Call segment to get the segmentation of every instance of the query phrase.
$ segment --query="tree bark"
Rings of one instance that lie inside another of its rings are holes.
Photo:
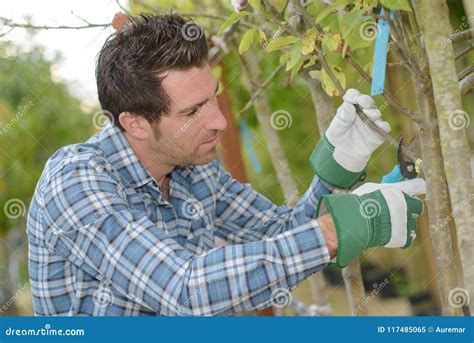
[[[439,293],[441,308],[443,315],[461,315],[461,311],[450,306],[448,297],[451,290],[457,287],[457,273],[453,247],[448,223],[446,221],[450,214],[449,203],[449,198],[446,181],[446,177],[443,171],[443,159],[439,142],[439,131],[436,122],[436,111],[431,96],[425,94],[416,86],[417,103],[419,112],[424,116],[424,123],[420,129],[420,142],[424,164],[424,174],[427,185],[426,203],[428,208],[429,220],[429,225],[432,245],[435,255],[437,282]]]
[[[472,262],[474,246],[474,232],[472,224],[472,216],[474,212],[474,192],[469,158],[470,150],[465,129],[469,123],[469,117],[462,109],[462,105],[454,59],[454,51],[449,39],[449,35],[452,31],[449,21],[449,11],[445,0],[419,0],[414,2],[415,9],[419,23],[422,29],[433,89],[434,100],[437,112],[444,166],[453,210],[451,214],[456,225],[464,278],[464,286],[472,299],[474,295],[474,266]],[[472,313],[474,310],[474,301],[469,306]],[[449,42],[440,49],[442,42]]]
[[[254,109],[265,139],[268,151],[271,157],[272,163],[283,191],[285,197],[290,205],[294,205],[298,197],[298,189],[284,152],[283,147],[277,132],[271,125],[271,118],[272,110],[267,98],[265,96],[261,96],[254,101]],[[263,80],[258,60],[256,56],[249,51],[243,58],[244,66],[243,70],[248,82],[247,87],[250,94],[254,94],[257,90],[258,86],[262,84]],[[326,282],[322,273],[316,273],[309,277],[310,283],[312,290],[312,298],[316,305],[321,306],[328,306],[328,295]]]
[[[366,298],[359,261],[356,260],[342,270],[342,273],[351,314],[360,316],[364,316],[368,315],[368,310],[367,306],[362,306],[362,304]],[[332,98],[325,93],[319,81],[310,77],[304,76],[310,90],[311,95],[315,109],[319,131],[322,136],[328,127],[335,113]],[[320,288],[318,292],[322,292],[324,290]]]

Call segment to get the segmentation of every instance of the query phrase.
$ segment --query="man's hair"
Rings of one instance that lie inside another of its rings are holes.
[[[191,20],[175,14],[154,15],[150,14],[141,14],[126,23],[124,30],[109,37],[99,53],[96,68],[96,75],[99,101],[105,114],[111,115],[114,123],[123,131],[118,119],[119,114],[126,111],[143,116],[152,124],[167,112],[171,100],[161,86],[162,79],[157,75],[166,71],[179,70],[185,70],[195,67],[202,68],[208,60],[208,48],[203,29]]]

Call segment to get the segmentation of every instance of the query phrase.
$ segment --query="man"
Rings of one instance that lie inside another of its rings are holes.
[[[208,51],[204,34],[192,39],[184,33],[191,23],[177,15],[142,15],[132,21],[125,31],[107,40],[99,55],[97,65],[97,81],[100,104],[113,122],[85,143],[66,146],[51,156],[37,185],[28,216],[29,266],[35,313],[39,315],[221,315],[268,307],[276,290],[285,289],[291,291],[310,275],[323,269],[333,260],[340,268],[348,264],[366,248],[373,246],[403,247],[411,244],[416,224],[414,217],[422,211],[422,202],[412,197],[423,188],[422,180],[383,188],[375,184],[366,184],[351,194],[330,194],[335,187],[349,189],[364,175],[370,155],[384,141],[356,116],[354,104],[358,103],[380,128],[388,132],[390,126],[381,120],[372,98],[353,90],[348,92],[329,129],[313,153],[312,162],[318,176],[294,208],[275,205],[252,189],[250,185],[237,182],[215,160],[218,136],[228,125],[216,102],[217,83],[207,63]],[[225,240],[230,244],[215,248],[215,236]],[[320,205],[325,205],[330,213],[320,216]],[[374,213],[366,203],[376,206]]]

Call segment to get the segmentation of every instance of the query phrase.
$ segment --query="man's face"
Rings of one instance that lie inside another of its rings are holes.
[[[165,158],[167,164],[178,166],[207,164],[215,158],[219,133],[227,128],[227,120],[218,107],[216,95],[218,83],[213,75],[210,67],[206,64],[204,68],[194,68],[183,71],[168,71],[162,83],[162,87],[171,100],[170,106],[166,116],[161,117],[158,123],[152,124],[154,135],[150,149]]]

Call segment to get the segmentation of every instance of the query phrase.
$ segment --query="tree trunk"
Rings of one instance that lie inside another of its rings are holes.
[[[469,158],[470,150],[465,129],[469,123],[469,117],[462,109],[462,105],[454,59],[454,52],[449,37],[452,31],[449,21],[449,11],[445,0],[419,0],[414,2],[417,17],[422,29],[432,82],[434,99],[437,112],[444,165],[453,211],[450,215],[454,218],[458,236],[458,243],[463,268],[465,292],[465,306],[469,296],[474,297],[474,266],[472,262],[474,246],[474,232],[472,224],[472,216],[474,212],[474,192]],[[474,302],[470,302],[470,312],[474,311]]]
[[[360,316],[364,316],[368,315],[368,311],[367,306],[362,306],[362,304],[366,298],[359,261],[356,260],[342,270],[342,273],[351,314]],[[315,109],[319,131],[322,136],[328,127],[335,113],[332,98],[325,93],[319,81],[310,77],[304,76],[310,90],[311,95]],[[318,292],[319,293],[323,292],[324,288],[318,287],[317,283],[313,281]]]
[[[294,205],[298,197],[298,189],[284,152],[283,147],[277,132],[271,125],[271,116],[272,112],[268,100],[264,95],[255,100],[254,105],[255,112],[266,141],[267,148],[271,157],[274,168],[286,199],[290,205]],[[247,79],[249,93],[253,94],[257,91],[258,85],[261,85],[263,81],[259,64],[256,56],[249,51],[243,58],[245,65],[243,69]],[[316,273],[309,277],[312,290],[313,301],[319,306],[327,306],[328,303],[326,287],[326,282],[322,273]]]
[[[431,239],[436,263],[437,284],[439,292],[441,307],[443,315],[461,315],[461,310],[449,306],[449,292],[457,286],[457,279],[456,266],[450,232],[448,223],[446,221],[449,216],[449,199],[446,182],[446,178],[443,169],[443,159],[439,142],[439,132],[436,123],[436,111],[431,96],[424,94],[417,86],[416,90],[418,111],[423,115],[425,124],[420,127],[420,139],[424,169],[424,174],[427,185],[426,201],[428,209]]]

